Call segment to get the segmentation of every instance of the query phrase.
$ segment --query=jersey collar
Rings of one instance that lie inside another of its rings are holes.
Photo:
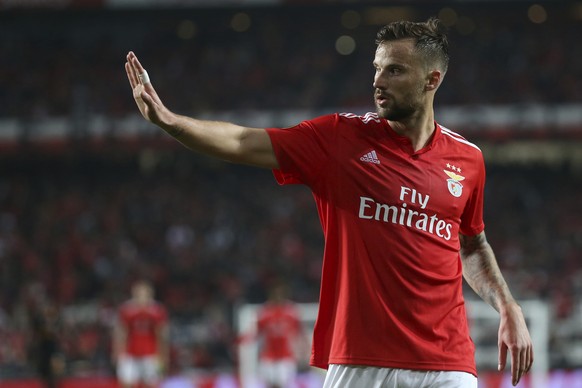
[[[390,126],[389,122],[385,118],[386,127],[386,131],[389,137],[395,141],[403,151],[410,155],[419,155],[427,152],[431,150],[441,137],[441,128],[435,120],[434,123],[435,129],[431,137],[426,145],[418,151],[414,152],[412,147],[411,142],[408,137],[399,134]]]

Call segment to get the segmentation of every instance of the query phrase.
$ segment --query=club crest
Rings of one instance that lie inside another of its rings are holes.
[[[463,185],[459,182],[465,179],[466,178],[451,171],[443,170],[447,175],[451,179],[447,179],[447,186],[450,193],[455,197],[460,197],[462,194]]]

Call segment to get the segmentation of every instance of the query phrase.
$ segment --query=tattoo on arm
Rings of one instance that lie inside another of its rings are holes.
[[[492,249],[486,239],[484,231],[476,236],[468,236],[460,235],[461,248],[460,252],[463,263],[463,274],[466,281],[483,300],[499,311],[500,305],[513,300],[511,294],[498,266]]]

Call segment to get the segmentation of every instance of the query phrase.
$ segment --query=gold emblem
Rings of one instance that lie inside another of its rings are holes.
[[[447,186],[449,190],[450,193],[455,197],[460,197],[462,194],[463,185],[459,182],[465,179],[465,177],[457,174],[451,171],[446,170],[442,170],[448,175],[450,179],[447,180]]]

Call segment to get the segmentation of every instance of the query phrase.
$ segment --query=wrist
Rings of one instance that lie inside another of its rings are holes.
[[[181,116],[178,115],[168,110],[164,115],[160,117],[160,123],[157,124],[166,132],[173,137],[178,137],[183,131],[181,123]]]
[[[171,131],[179,125],[179,116],[171,111],[167,109],[164,109],[163,113],[159,115],[159,122],[156,124],[159,126],[163,129],[167,131]]]
[[[499,304],[499,314],[502,315],[506,315],[511,313],[517,311],[521,312],[521,307],[515,300],[511,299],[512,300],[509,300]]]

